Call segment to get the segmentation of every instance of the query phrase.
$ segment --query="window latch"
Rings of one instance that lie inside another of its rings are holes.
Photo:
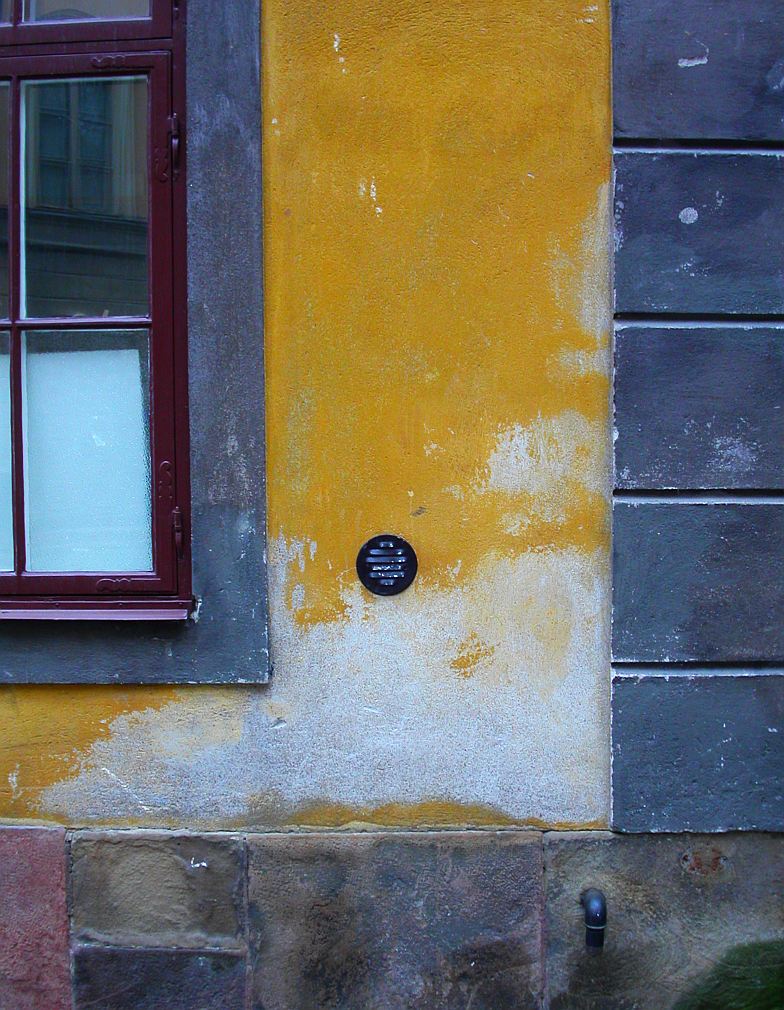
[[[184,555],[184,527],[182,509],[178,506],[172,511],[172,525],[176,555],[178,560],[182,560]]]
[[[170,119],[171,153],[171,157],[173,176],[176,179],[179,173],[181,156],[181,135],[180,122],[177,113],[173,113]]]

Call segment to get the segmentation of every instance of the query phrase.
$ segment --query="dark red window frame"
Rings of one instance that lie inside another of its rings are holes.
[[[14,25],[0,27],[0,78],[11,83],[9,154],[10,175],[9,224],[10,319],[0,320],[0,328],[11,333],[11,376],[15,566],[14,574],[0,574],[0,619],[183,620],[192,609],[188,453],[186,305],[187,297],[183,120],[184,98],[184,5],[174,0],[152,0],[150,19],[21,24],[22,0],[15,0]],[[25,329],[85,330],[92,329],[148,328],[150,333],[151,473],[153,572],[104,572],[34,573],[25,571],[22,432],[21,343]],[[148,161],[149,222],[148,257],[150,312],[148,317],[20,319],[20,81],[50,77],[103,78],[131,73],[148,75],[150,123]]]

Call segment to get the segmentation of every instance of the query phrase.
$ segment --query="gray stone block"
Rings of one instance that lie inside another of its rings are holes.
[[[613,795],[613,828],[626,831],[724,831],[734,829],[784,830],[784,676],[774,674],[746,675],[621,676],[614,678],[612,707]]]
[[[183,952],[160,950],[124,949],[86,946],[77,948],[74,955],[74,1010],[245,1010],[246,978],[246,959],[242,956],[226,952]]]
[[[663,328],[628,326],[615,332],[615,486],[625,489],[784,489],[784,328],[717,327]]]
[[[613,0],[613,69],[616,136],[634,138],[784,140],[784,7],[779,0],[724,0],[679,0]]]
[[[655,503],[614,503],[613,659],[620,662],[693,661],[707,663],[722,661],[784,660],[784,504]]]
[[[589,833],[545,835],[545,867],[547,910],[547,970],[550,1010],[670,1010],[696,990],[727,951],[739,951],[751,941],[781,942],[784,929],[784,838],[759,835],[685,836],[615,836]],[[593,957],[586,952],[580,894],[588,886],[604,891],[609,908],[604,952]],[[776,1006],[771,1002],[755,1002],[765,994],[750,987],[738,1002],[716,1001],[710,1010]]]
[[[730,314],[752,315],[784,313],[784,158],[776,154],[655,153],[627,152],[616,154],[615,218],[616,222],[616,310],[621,313]]]
[[[72,926],[75,938],[120,946],[173,947],[219,947],[243,949],[245,916],[244,849],[241,839],[228,835],[201,836],[178,833],[84,832],[72,837]]]
[[[249,838],[251,944],[254,951],[254,1007],[258,1010],[438,1010],[531,1010],[540,1006],[541,918],[542,914],[541,835],[512,832],[444,833],[324,836],[257,836]]]

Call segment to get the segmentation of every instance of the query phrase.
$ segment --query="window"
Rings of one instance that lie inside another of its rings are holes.
[[[8,117],[0,139],[0,193],[17,194],[0,218],[0,279],[9,276],[0,303],[0,488],[14,482],[13,446],[25,418],[11,412],[24,380],[48,413],[38,414],[30,448],[49,437],[66,438],[51,396],[58,395],[75,419],[91,395],[91,418],[111,416],[121,441],[101,447],[125,458],[124,484],[112,468],[81,472],[80,481],[114,481],[117,534],[96,542],[59,539],[57,550],[124,551],[121,570],[97,573],[5,571],[11,587],[0,591],[0,613],[69,620],[0,620],[0,684],[260,683],[270,678],[266,563],[261,151],[260,0],[143,0],[42,0],[28,7],[0,2],[0,106]],[[10,294],[18,289],[22,206],[27,209],[40,260],[24,305],[34,298],[92,301],[95,316],[11,317]],[[103,268],[89,282],[57,290],[49,252],[88,228]],[[54,552],[42,536],[58,500],[40,497],[42,480],[63,489],[52,468],[66,466],[59,449],[29,475],[38,500],[38,551]],[[0,556],[14,556],[17,527],[26,515],[0,494]],[[141,527],[137,477],[149,461],[151,523]],[[86,373],[81,402],[51,377]],[[153,572],[127,571],[130,553],[148,551],[153,546]],[[26,96],[33,150],[22,148],[22,84],[32,84]],[[46,592],[18,586],[17,574],[50,578]],[[145,302],[146,315],[118,316],[118,303]],[[136,173],[133,151],[146,146],[147,173]],[[20,333],[35,331],[25,349],[30,370],[22,372]],[[156,271],[167,243],[171,285]],[[118,115],[138,125],[121,135],[113,126]],[[136,149],[125,143],[137,128],[148,132]],[[146,88],[147,119],[134,112]],[[146,423],[150,425],[148,454],[139,451]],[[142,620],[185,615],[193,599],[191,620]],[[81,499],[93,515],[98,491]],[[159,455],[163,437],[168,437],[174,455]],[[90,593],[74,581],[92,574]],[[117,415],[118,390],[123,391],[124,414]],[[160,556],[171,559],[169,571],[157,564]],[[86,92],[84,85],[119,85]],[[108,270],[123,257],[123,270]]]
[[[167,0],[0,0],[0,299],[0,617],[9,618],[185,619],[191,607],[186,370],[185,207],[180,117],[184,80],[179,3]]]

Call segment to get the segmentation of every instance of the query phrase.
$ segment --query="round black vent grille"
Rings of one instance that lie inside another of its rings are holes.
[[[358,576],[363,585],[372,593],[382,596],[391,596],[401,593],[411,585],[417,573],[417,557],[411,545],[400,537],[389,534],[374,536],[360,549],[356,564]]]

